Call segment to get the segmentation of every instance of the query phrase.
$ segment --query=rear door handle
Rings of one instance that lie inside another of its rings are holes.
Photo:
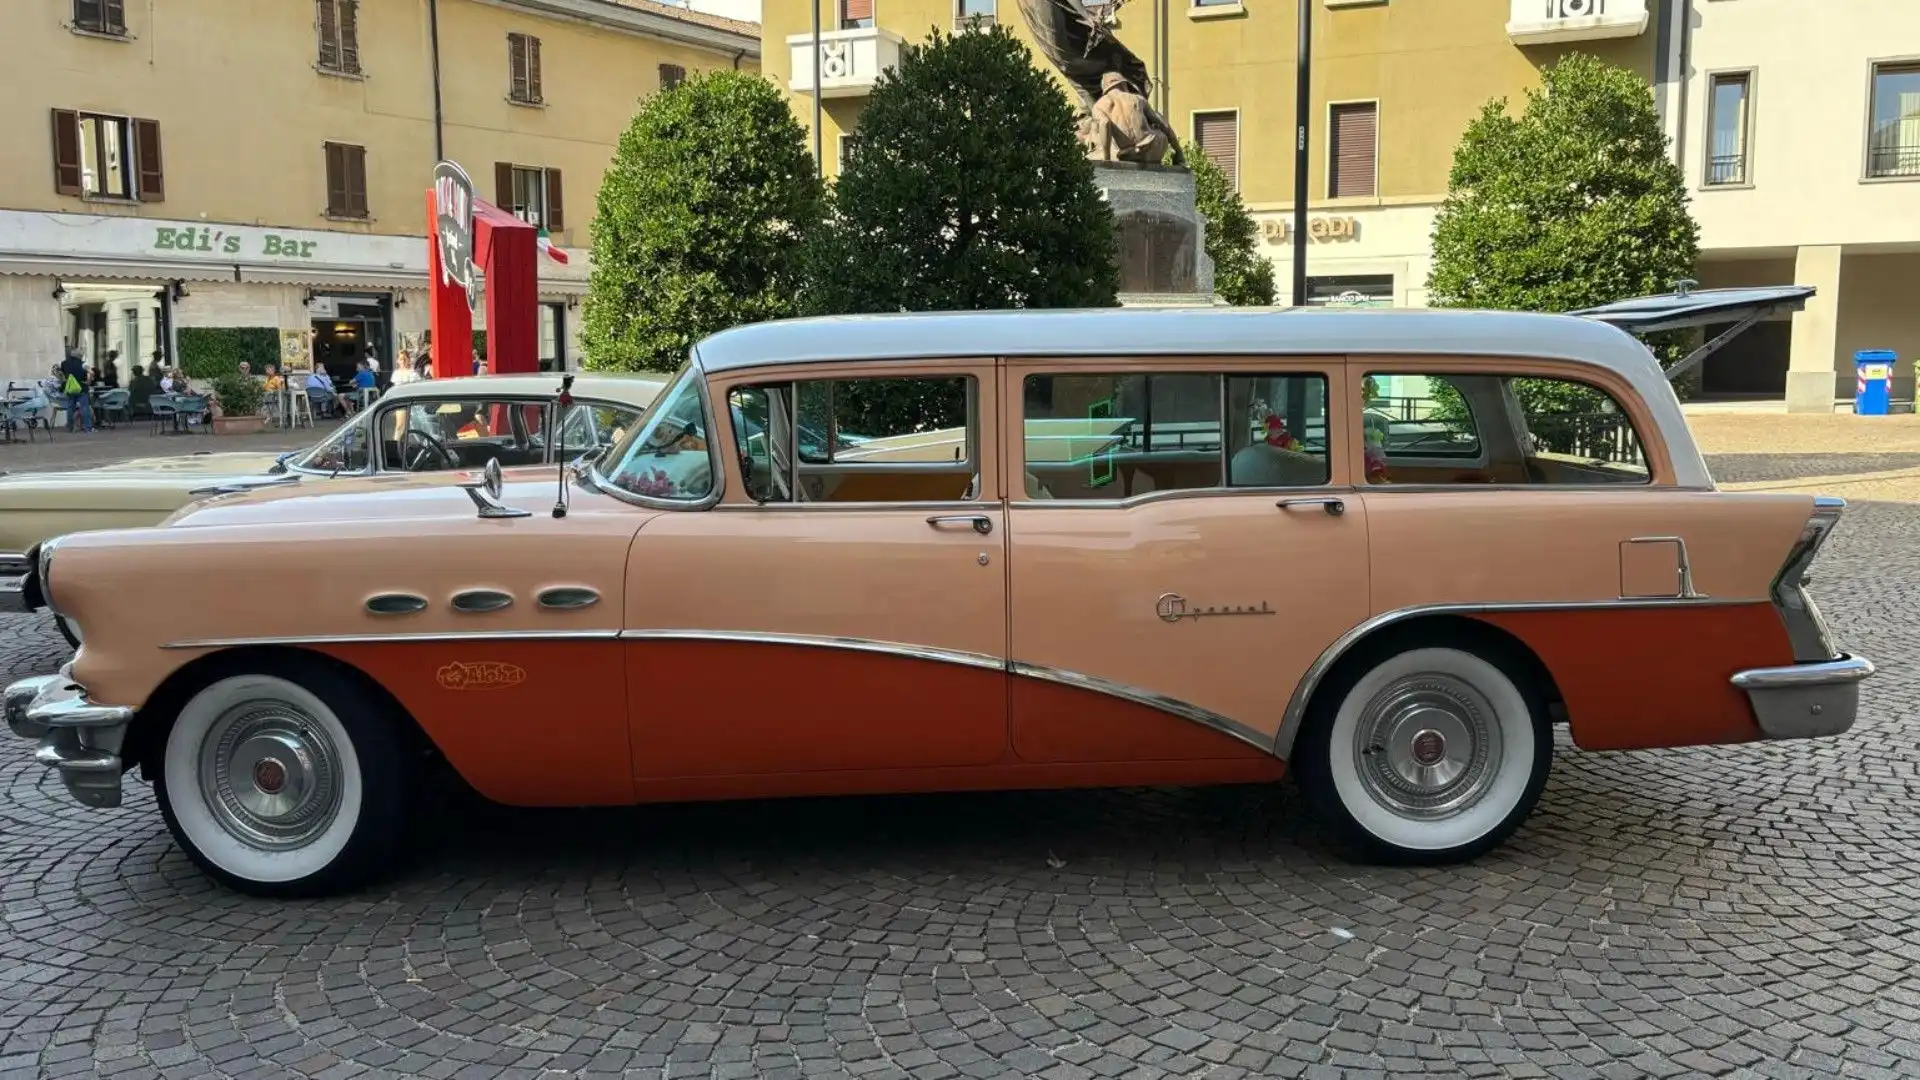
[[[1323,497],[1307,497],[1283,499],[1276,504],[1279,508],[1286,510],[1298,507],[1321,506],[1329,516],[1339,516],[1345,512],[1344,502],[1341,498],[1332,496]]]
[[[990,518],[983,515],[941,515],[927,518],[927,523],[934,528],[943,530],[967,527],[982,535],[990,534],[993,526]]]

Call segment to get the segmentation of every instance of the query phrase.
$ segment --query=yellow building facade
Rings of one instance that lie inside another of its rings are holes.
[[[0,32],[13,46],[0,134],[10,152],[0,156],[0,375],[15,381],[43,376],[70,346],[127,381],[132,365],[177,364],[178,330],[191,327],[268,327],[280,331],[288,350],[345,370],[370,346],[385,365],[426,327],[426,191],[438,158],[462,163],[481,197],[548,229],[570,261],[542,260],[542,363],[557,368],[576,366],[578,297],[585,291],[590,223],[600,179],[639,99],[700,70],[759,68],[759,27],[646,0],[169,0],[154,4],[106,0],[13,0],[0,6]]]
[[[1445,192],[1456,140],[1487,101],[1505,96],[1518,108],[1524,90],[1538,85],[1540,68],[1572,50],[1588,52],[1642,74],[1665,104],[1679,0],[1126,0],[1112,16],[1114,33],[1145,62],[1159,85],[1153,101],[1186,143],[1201,146],[1227,169],[1262,227],[1263,251],[1275,260],[1281,303],[1290,303],[1291,213],[1293,207],[1297,2],[1312,3],[1313,33],[1308,300],[1424,305],[1432,222]],[[765,71],[790,93],[796,115],[809,127],[813,118],[813,8],[819,4],[821,112],[826,171],[835,172],[842,140],[854,133],[864,100],[878,76],[933,28],[952,30],[976,16],[1005,25],[1032,43],[1016,0],[765,0],[762,17]]]

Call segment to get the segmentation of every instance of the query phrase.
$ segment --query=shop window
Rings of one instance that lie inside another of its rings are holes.
[[[124,0],[72,0],[72,28],[86,32],[122,36],[127,34]]]
[[[151,120],[56,109],[52,113],[56,193],[69,196],[161,202],[165,198],[159,123]]]
[[[1749,183],[1749,150],[1752,77],[1751,72],[1716,73],[1710,77],[1708,109],[1709,154],[1705,186],[1740,186]]]
[[[1238,175],[1238,140],[1239,116],[1236,110],[1194,113],[1192,118],[1193,140],[1203,154],[1225,173],[1230,183],[1237,187]]]
[[[1609,393],[1589,384],[1556,378],[1479,374],[1436,374],[1384,371],[1368,373],[1362,386],[1366,481],[1370,484],[1494,484],[1560,486],[1650,482],[1641,441],[1631,419]]]
[[[1870,178],[1920,178],[1920,62],[1876,65],[1873,71],[1867,173]]]
[[[542,372],[567,370],[565,349],[566,333],[566,305],[562,303],[542,303],[539,308],[539,367]]]
[[[328,142],[324,144],[327,187],[327,216],[334,218],[363,219],[369,216],[365,155],[365,149],[360,146]]]
[[[563,193],[560,170],[497,161],[495,168],[496,204],[522,220],[545,229],[551,233],[564,230]]]
[[[541,43],[539,37],[511,32],[508,36],[510,69],[510,85],[509,100],[517,104],[539,105],[544,103],[541,81]]]
[[[359,0],[317,0],[318,67],[323,71],[332,74],[358,76],[362,74],[357,38],[357,23]]]
[[[683,65],[663,63],[658,66],[659,84],[661,89],[670,89],[680,85],[687,79],[687,70]]]
[[[997,21],[997,0],[956,0],[955,29],[962,30],[977,26],[983,29],[995,25]]]
[[[1390,275],[1339,275],[1308,278],[1307,304],[1311,306],[1356,307],[1378,307],[1391,306],[1394,298],[1394,277]]]
[[[1335,104],[1330,107],[1328,193],[1331,198],[1370,197],[1377,193],[1377,104],[1372,102]]]

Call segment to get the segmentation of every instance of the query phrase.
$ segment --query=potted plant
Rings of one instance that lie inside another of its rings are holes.
[[[220,375],[214,382],[216,410],[212,421],[214,434],[256,434],[264,431],[266,419],[261,411],[263,392],[259,384],[249,377],[234,371]]]

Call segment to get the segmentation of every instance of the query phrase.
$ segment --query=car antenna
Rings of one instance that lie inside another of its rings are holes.
[[[571,387],[575,378],[573,373],[564,374],[556,400],[557,404],[556,417],[551,438],[557,457],[563,435],[567,411],[572,404]],[[564,518],[568,513],[567,494],[567,479],[570,463],[561,462],[558,468],[556,501],[551,511],[554,519]]]

